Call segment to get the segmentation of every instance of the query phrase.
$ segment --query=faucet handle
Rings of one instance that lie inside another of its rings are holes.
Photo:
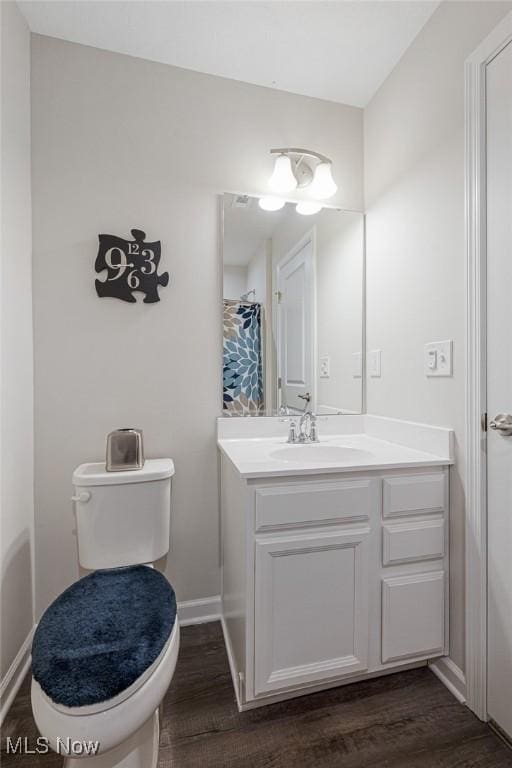
[[[311,413],[311,419],[310,436],[311,442],[319,442],[317,427],[317,417],[315,413]]]
[[[292,420],[290,420],[290,424],[288,438],[287,442],[290,443],[296,443],[297,441],[296,423]]]

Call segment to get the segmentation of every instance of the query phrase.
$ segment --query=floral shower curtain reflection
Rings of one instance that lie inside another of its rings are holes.
[[[224,299],[223,335],[223,409],[225,415],[260,415],[264,413],[263,383],[261,345],[261,304],[255,303]]]

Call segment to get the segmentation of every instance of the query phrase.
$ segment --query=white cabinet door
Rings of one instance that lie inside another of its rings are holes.
[[[332,531],[256,539],[255,585],[255,694],[259,694],[338,677],[366,669],[368,648],[368,538],[370,530],[368,526],[348,527]]]
[[[385,577],[382,581],[382,662],[386,663],[413,657],[433,657],[445,653],[445,635],[444,626],[445,574],[443,570],[430,572],[406,574],[393,577]]]

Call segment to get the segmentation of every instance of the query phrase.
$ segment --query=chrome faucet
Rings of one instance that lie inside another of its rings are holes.
[[[304,443],[309,442],[311,431],[312,419],[312,415],[309,411],[305,411],[302,415],[299,420],[298,441],[300,443]]]
[[[288,443],[297,444],[319,443],[317,428],[316,415],[309,411],[305,411],[300,417],[298,424],[298,432],[297,429],[297,423],[291,420],[288,438]]]

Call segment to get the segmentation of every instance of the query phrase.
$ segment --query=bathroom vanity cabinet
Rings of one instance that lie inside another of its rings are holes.
[[[222,532],[222,624],[239,707],[244,709],[425,662],[448,653],[448,528],[449,468],[439,464],[406,468],[252,477],[244,477],[224,452],[221,456]]]

